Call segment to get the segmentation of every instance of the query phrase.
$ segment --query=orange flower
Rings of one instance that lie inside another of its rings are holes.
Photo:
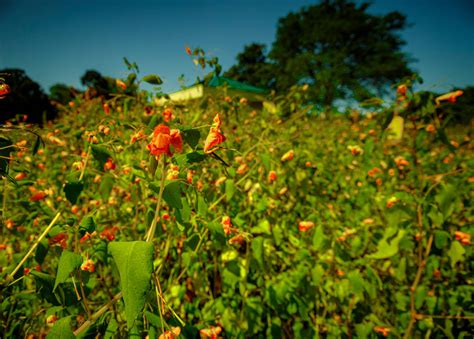
[[[68,237],[67,234],[63,233],[60,233],[55,236],[51,238],[48,239],[48,244],[51,246],[58,245],[64,249],[68,248],[67,247],[67,241]]]
[[[381,178],[377,178],[376,181],[377,186],[381,186],[383,182]]]
[[[109,115],[110,113],[110,108],[108,104],[106,103],[104,103],[103,106],[103,110],[106,115]]]
[[[5,84],[0,84],[0,99],[3,99],[6,95],[10,93],[10,89],[9,85]]]
[[[229,244],[234,245],[232,244],[237,244],[242,245],[245,241],[245,239],[243,235],[241,234],[239,234],[228,240]]]
[[[82,237],[81,236],[80,243],[82,243],[89,239],[93,236],[96,235],[96,231],[94,231],[91,235],[89,232],[85,232],[87,233]]]
[[[276,179],[277,181],[277,176],[276,172],[272,170],[273,171],[270,171],[268,175],[268,179],[269,183],[271,183],[275,181]]]
[[[18,181],[20,180],[24,180],[22,179],[26,178],[27,174],[23,172],[19,173],[13,178]]]
[[[429,133],[433,133],[437,130],[435,128],[432,124],[428,124],[430,125],[426,126],[425,130]]]
[[[399,199],[395,197],[390,197],[392,198],[389,198],[386,204],[386,207],[389,208],[393,207],[399,200]]]
[[[355,145],[356,146],[352,145],[350,145],[347,147],[351,152],[353,156],[358,155],[363,153],[363,151],[359,146]]]
[[[219,334],[222,332],[222,328],[219,326],[210,326],[210,328],[202,329],[199,331],[201,338],[204,338],[217,339]]]
[[[100,234],[100,238],[105,239],[109,241],[113,241],[115,239],[115,235],[118,230],[118,227],[114,226],[114,227],[107,228],[103,231]]]
[[[95,270],[95,265],[93,261],[94,260],[88,259],[81,265],[81,270],[91,272],[89,273],[93,273]]]
[[[232,228],[231,218],[228,216],[224,216],[223,218],[222,216],[221,224],[223,227],[225,235],[229,235],[232,233],[236,233],[237,231],[237,229],[233,227]]]
[[[308,160],[305,164],[306,167],[312,167],[312,163],[309,161]]]
[[[298,225],[298,230],[301,232],[305,232],[311,228],[314,227],[314,223],[310,221],[301,221]]]
[[[52,327],[55,322],[59,319],[56,315],[53,314],[53,315],[48,316],[46,320],[46,325],[47,323],[48,327]]]
[[[402,84],[397,87],[397,94],[401,96],[406,96],[407,88],[408,87],[404,84]]]
[[[382,326],[375,326],[373,329],[375,332],[381,334],[386,337],[388,336],[390,332],[390,328]]]
[[[108,159],[104,165],[104,171],[110,170],[114,170],[116,167],[117,166],[113,163],[112,158],[108,158]]]
[[[192,55],[192,52],[190,47],[188,45],[187,47],[186,45],[185,50],[188,55]]]
[[[188,183],[191,184],[193,183],[193,175],[194,171],[193,170],[189,170],[187,173],[187,178],[186,178]]]
[[[179,327],[171,327],[171,330],[168,330],[163,333],[159,336],[159,339],[171,339],[178,338],[181,332],[181,328]]]
[[[388,173],[390,176],[394,176],[395,174],[395,170],[392,168],[391,167],[388,171]]]
[[[439,106],[442,101],[448,101],[452,103],[455,103],[457,98],[463,94],[463,92],[462,90],[458,90],[456,91],[450,92],[437,97],[435,100],[436,105]]]
[[[122,90],[126,90],[127,86],[126,85],[122,80],[118,79],[116,79],[116,83],[117,87],[121,88]]]
[[[72,108],[75,106],[75,102],[73,101],[71,101],[67,104]]]
[[[169,108],[168,108],[163,111],[163,118],[165,122],[168,122],[174,118],[173,113],[172,115],[172,110]]]
[[[409,162],[405,159],[403,157],[399,156],[394,159],[395,163],[399,168],[399,169],[403,169],[405,167],[403,166],[409,165]]]
[[[167,154],[168,156],[172,156],[170,145],[174,148],[175,151],[180,152],[182,148],[183,141],[179,130],[175,129],[171,130],[168,126],[161,124],[156,126],[152,136],[152,141],[148,144],[147,148],[150,152],[151,155],[159,156],[162,154]]]
[[[242,174],[246,173],[249,169],[248,165],[244,163],[245,164],[240,165],[237,169],[236,171],[238,174]]]
[[[217,148],[217,144],[218,145],[222,143],[226,140],[225,136],[221,133],[220,127],[221,125],[221,121],[218,113],[214,118],[213,123],[211,127],[208,135],[205,141],[204,148],[204,152],[208,154],[213,152],[218,149]]]
[[[132,144],[139,140],[146,138],[146,136],[141,130],[136,133],[132,135],[130,142],[130,144]]]
[[[471,240],[471,236],[470,234],[458,231],[456,231],[455,234],[455,239],[461,242],[462,245],[469,245]]]
[[[240,104],[244,105],[248,103],[248,99],[244,97],[243,96],[240,100]]]
[[[44,199],[47,195],[45,192],[41,191],[39,192],[38,192],[34,194],[30,197],[30,201],[34,202],[39,201]]]
[[[281,157],[281,161],[291,161],[294,157],[294,150],[290,150],[288,151]]]

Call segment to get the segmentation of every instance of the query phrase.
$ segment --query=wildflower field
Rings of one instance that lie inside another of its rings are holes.
[[[62,109],[60,118],[41,127],[28,125],[19,117],[14,123],[1,126],[2,222],[0,241],[0,332],[4,338],[198,338],[352,338],[401,337],[466,338],[472,335],[473,318],[472,225],[473,146],[471,126],[449,125],[444,109],[457,103],[458,91],[437,98],[412,91],[410,80],[394,89],[389,102],[374,102],[350,113],[321,115],[300,103],[306,92],[306,86],[294,86],[286,95],[276,99],[276,112],[255,108],[244,98],[226,96],[226,91],[206,100],[158,105],[153,92],[137,91],[135,95],[126,94],[127,84],[118,79],[116,92],[108,99],[80,95]],[[159,85],[159,78],[150,75],[144,80]]]

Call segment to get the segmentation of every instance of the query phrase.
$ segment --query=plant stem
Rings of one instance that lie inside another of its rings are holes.
[[[108,303],[103,306],[96,312],[75,331],[74,330],[74,335],[77,336],[85,330],[97,320],[101,315],[107,311],[109,307],[113,305],[114,303],[122,298],[122,292],[120,292],[114,296]]]
[[[151,242],[153,239],[155,232],[160,209],[161,207],[161,202],[165,184],[166,172],[166,167],[165,169],[166,161],[164,156],[162,156],[161,161],[161,180],[160,187],[157,204],[153,220],[149,230],[148,231],[146,239],[147,242]]]
[[[62,212],[58,212],[51,222],[40,236],[33,245],[28,252],[23,258],[13,271],[7,276],[7,281],[11,281],[16,273],[36,248],[42,239],[47,235],[50,230],[54,225],[59,218]]]

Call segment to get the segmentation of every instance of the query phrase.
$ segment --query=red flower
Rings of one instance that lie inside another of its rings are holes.
[[[210,131],[205,141],[204,148],[204,152],[208,154],[213,152],[217,149],[217,145],[221,144],[222,143],[226,140],[225,136],[222,134],[220,129],[221,123],[220,119],[219,114],[216,114],[213,121],[214,121],[213,125],[211,126]]]
[[[188,55],[192,55],[192,52],[190,47],[188,45],[187,47],[186,45],[185,50]]]
[[[0,84],[0,99],[3,99],[6,95],[10,93],[10,87],[6,84]]]
[[[222,328],[219,326],[210,326],[210,328],[202,329],[199,331],[201,338],[204,338],[217,339],[219,334],[222,332]]]
[[[108,159],[104,165],[104,171],[110,170],[114,170],[116,167],[117,166],[113,163],[112,158],[108,158]]]
[[[94,260],[88,259],[81,265],[81,270],[91,272],[89,273],[93,273],[95,270],[95,265],[93,261]]]
[[[107,228],[103,231],[100,234],[100,238],[105,239],[109,241],[113,241],[115,239],[115,235],[118,230],[118,227],[114,226],[115,227]]]
[[[105,114],[108,115],[110,114],[110,108],[108,104],[106,103],[103,104],[103,109]]]
[[[399,95],[404,97],[405,95],[406,97],[407,87],[405,84],[402,84],[397,87],[397,94],[399,94]]]
[[[277,176],[276,172],[272,170],[273,171],[270,171],[268,175],[268,179],[269,183],[271,183],[275,181],[276,179],[277,181]]]
[[[16,181],[23,180],[25,177],[26,179],[27,174],[23,172],[22,172],[20,173],[19,173],[14,177]]]
[[[314,223],[310,221],[301,221],[298,226],[299,231],[304,232],[305,232],[311,228],[314,227]]]
[[[39,201],[44,199],[47,195],[45,192],[39,191],[41,192],[38,192],[34,194],[30,197],[30,201],[34,202]]]
[[[228,216],[224,216],[221,221],[221,224],[223,227],[225,235],[229,235],[232,233],[236,233],[238,230],[236,228],[232,227],[231,218]]]
[[[116,83],[117,87],[121,88],[122,90],[126,90],[127,86],[126,85],[122,80],[118,79],[116,79]]]
[[[167,154],[168,156],[172,156],[172,153],[170,149],[170,145],[179,153],[182,149],[183,140],[179,131],[175,129],[171,130],[167,125],[159,124],[155,129],[152,136],[152,141],[148,144],[147,149],[150,151],[151,155],[159,156],[162,154]]]
[[[61,246],[64,249],[68,248],[67,247],[67,241],[68,237],[67,234],[63,233],[60,233],[55,236],[51,238],[48,239],[48,243],[50,246],[57,245]]]
[[[172,110],[168,108],[163,111],[163,118],[165,122],[168,122],[174,118],[172,112]]]

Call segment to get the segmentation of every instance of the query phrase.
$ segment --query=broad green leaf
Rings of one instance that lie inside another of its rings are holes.
[[[66,282],[72,272],[76,269],[81,265],[83,260],[82,256],[66,250],[64,250],[61,255],[59,260],[57,272],[53,290],[55,290],[60,283]]]
[[[69,316],[60,319],[56,321],[46,337],[48,339],[74,339],[76,338],[72,330],[71,329],[71,316]]]
[[[83,181],[73,181],[65,184],[64,189],[65,194],[68,201],[72,204],[76,204],[78,198],[84,187],[84,185]]]
[[[99,162],[98,166],[99,170],[104,171],[104,166],[108,159],[112,157],[110,151],[106,148],[102,146],[96,145],[92,145],[91,148],[93,157]]]
[[[85,216],[82,220],[79,227],[79,231],[81,234],[85,234],[87,232],[91,234],[92,233],[93,233],[96,228],[96,224],[94,218],[91,216]]]
[[[447,253],[449,258],[450,258],[451,264],[452,268],[453,267],[459,262],[464,260],[464,253],[466,252],[462,245],[457,241],[453,241],[450,248]]]
[[[445,247],[448,243],[450,236],[448,232],[439,230],[435,230],[437,231],[434,231],[434,243],[436,247],[436,248],[441,249]]]
[[[324,242],[326,238],[324,234],[323,227],[320,225],[319,224],[316,228],[315,233],[314,231],[312,246],[313,244],[313,249],[317,251],[320,250],[320,249]]]
[[[404,230],[400,230],[397,236],[388,243],[386,238],[385,237],[380,240],[377,247],[377,252],[367,256],[368,258],[375,259],[386,259],[391,257],[397,254],[399,250],[399,243],[403,236],[404,236],[405,232]]]
[[[144,81],[150,84],[155,85],[161,85],[163,82],[161,78],[157,75],[153,74],[149,74],[151,75],[147,75],[142,78],[142,81]]]
[[[165,186],[163,193],[163,198],[171,208],[182,209],[183,207],[181,199],[181,183],[178,181],[172,181]]]
[[[114,182],[114,178],[110,175],[106,174],[102,177],[99,188],[99,192],[103,200],[107,201],[113,188]]]
[[[200,137],[200,133],[198,129],[194,129],[192,128],[190,129],[186,129],[182,131],[182,135],[185,142],[193,149],[198,145]]]
[[[150,287],[150,282],[153,265],[153,254],[154,252],[152,243],[141,241],[135,241],[133,242],[114,242],[109,244],[109,250],[117,265],[120,276],[121,288],[125,305],[125,312],[128,329],[132,328],[135,320],[142,310],[145,304],[146,299],[146,295]]]
[[[458,194],[458,190],[456,186],[449,184],[443,185],[440,191],[436,196],[435,199],[438,204],[439,208],[445,219],[451,214],[454,208],[455,197],[456,198]]]
[[[253,258],[256,260],[262,270],[265,266],[264,263],[264,248],[263,241],[264,241],[263,237],[259,236],[260,237],[255,237],[252,241],[251,245]]]
[[[352,291],[357,295],[361,295],[363,293],[364,287],[364,281],[359,271],[350,271],[348,275],[349,283],[350,281]]]
[[[225,181],[225,188],[226,200],[229,201],[231,200],[236,190],[236,188],[233,180],[229,179]]]

